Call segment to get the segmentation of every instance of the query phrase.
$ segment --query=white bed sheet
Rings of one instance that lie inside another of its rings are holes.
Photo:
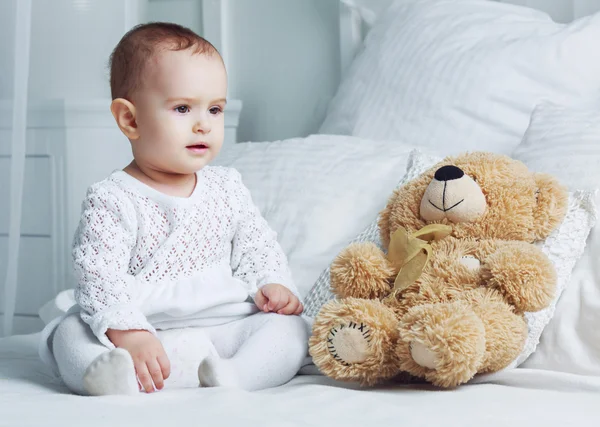
[[[391,385],[362,391],[356,386],[338,383],[319,375],[300,375],[288,384],[279,388],[251,393],[226,388],[210,389],[165,390],[156,394],[134,396],[84,397],[71,395],[38,359],[36,350],[38,334],[0,338],[0,426],[164,426],[338,426],[458,426],[600,426],[600,377],[586,377],[569,374],[519,369],[479,379],[488,383],[467,385],[453,391],[441,391],[425,385]]]

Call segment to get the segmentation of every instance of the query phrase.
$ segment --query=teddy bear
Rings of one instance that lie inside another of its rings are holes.
[[[477,374],[494,372],[506,368],[522,351],[528,332],[524,313],[542,310],[552,302],[556,285],[556,273],[552,262],[534,243],[546,238],[565,218],[568,202],[568,191],[552,176],[531,171],[522,163],[504,155],[475,152],[447,158],[412,181],[395,190],[379,216],[378,223],[383,250],[373,243],[355,243],[344,249],[331,264],[331,288],[336,298],[323,305],[314,320],[309,350],[315,364],[322,373],[335,379],[371,385],[405,373],[444,388],[455,387],[468,381]]]

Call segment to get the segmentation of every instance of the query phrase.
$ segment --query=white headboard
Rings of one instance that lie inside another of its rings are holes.
[[[342,76],[360,49],[365,35],[376,19],[378,14],[382,12],[393,0],[340,0],[340,12],[339,16],[340,32],[340,56]],[[600,10],[600,0],[486,0],[490,1],[497,1],[532,7],[547,12],[556,22],[569,22],[577,18],[596,12]]]

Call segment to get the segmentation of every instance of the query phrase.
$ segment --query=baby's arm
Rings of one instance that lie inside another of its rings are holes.
[[[139,308],[134,300],[136,281],[134,276],[128,273],[131,252],[136,242],[137,227],[135,212],[127,199],[120,199],[105,188],[96,186],[90,190],[83,204],[81,220],[74,241],[73,255],[77,284],[75,291],[75,298],[82,310],[81,316],[101,342],[109,348],[116,346],[128,350],[133,359],[137,374],[146,391],[153,391],[151,376],[157,388],[162,388],[163,379],[169,376],[168,360],[160,343],[154,335],[155,331]]]
[[[108,329],[128,330],[137,329],[155,332],[133,300],[135,289],[135,276],[128,274],[130,255],[136,241],[137,224],[134,211],[128,200],[121,200],[102,186],[91,189],[83,203],[81,220],[74,239],[73,258],[77,285],[75,291],[75,299],[82,309],[82,319],[89,324],[93,332],[103,344],[112,347],[106,335]]]
[[[283,295],[290,295],[290,300],[299,300],[299,294],[293,282],[287,259],[277,239],[276,233],[271,229],[252,200],[250,192],[243,184],[239,173],[232,168],[231,172],[234,200],[234,213],[237,217],[235,233],[233,240],[231,263],[234,276],[243,280],[249,285],[251,297],[256,300],[257,292],[267,284],[281,285],[284,289]]]

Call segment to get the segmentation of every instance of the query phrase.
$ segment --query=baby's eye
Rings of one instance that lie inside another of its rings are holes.
[[[183,105],[179,106],[174,108],[176,109],[173,109],[179,113],[184,114],[189,112],[190,111],[190,107],[186,105]]]
[[[221,113],[222,111],[223,110],[219,107],[211,107],[209,110],[209,111],[212,115],[216,115]]]

